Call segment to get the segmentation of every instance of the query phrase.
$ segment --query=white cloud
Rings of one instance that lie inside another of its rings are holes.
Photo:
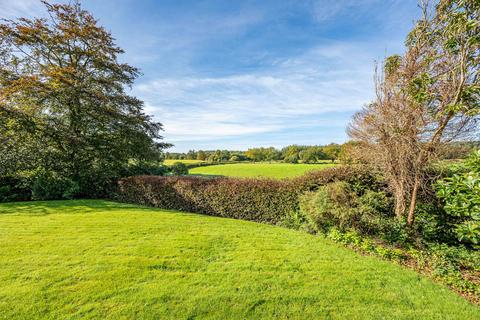
[[[134,89],[135,94],[146,101],[147,112],[153,113],[159,121],[164,122],[167,141],[175,142],[225,138],[252,134],[273,132],[288,128],[301,128],[330,122],[321,115],[338,112],[353,112],[369,101],[373,94],[373,79],[374,53],[369,49],[370,43],[332,43],[311,50],[300,56],[283,60],[277,60],[271,71],[220,77],[198,77],[162,78],[137,85]]]
[[[11,19],[22,17],[31,17],[41,12],[42,6],[41,2],[38,0],[0,0],[0,18],[4,18]]]

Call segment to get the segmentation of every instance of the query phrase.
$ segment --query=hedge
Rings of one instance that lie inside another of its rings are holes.
[[[334,181],[341,180],[362,184],[367,183],[375,183],[375,179],[367,172],[359,168],[342,166],[311,173],[295,179],[285,180],[240,178],[212,178],[187,176],[183,177],[135,176],[119,180],[116,200],[166,209],[179,210],[217,216],[275,224],[279,222],[299,209],[299,196],[309,190],[314,190],[320,186]]]

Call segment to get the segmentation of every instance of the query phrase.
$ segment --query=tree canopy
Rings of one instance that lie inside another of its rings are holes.
[[[145,161],[158,160],[164,143],[160,142],[162,125],[143,112],[143,102],[127,92],[140,74],[138,69],[126,63],[119,62],[119,57],[124,51],[116,45],[111,34],[98,24],[94,17],[82,8],[78,1],[68,4],[52,4],[42,0],[48,13],[48,18],[5,20],[0,24],[0,143],[0,176],[27,170],[52,172],[70,180],[84,193],[92,186],[92,181],[100,182],[119,175],[130,161]]]

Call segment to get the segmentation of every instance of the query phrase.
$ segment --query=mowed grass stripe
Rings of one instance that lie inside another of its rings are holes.
[[[399,266],[371,257],[361,256],[326,240],[296,231],[256,223],[141,207],[102,201],[58,201],[9,204],[0,204],[0,319],[57,319],[94,318],[191,319],[195,318],[226,319],[290,318],[299,319],[473,319],[480,317],[479,309],[444,287]]]

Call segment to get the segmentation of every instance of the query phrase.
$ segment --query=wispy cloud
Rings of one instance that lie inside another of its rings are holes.
[[[147,101],[147,111],[152,112],[165,124],[166,136],[170,141],[177,142],[249,135],[253,133],[263,133],[274,132],[291,128],[299,128],[328,123],[321,115],[334,112],[353,112],[372,98],[372,72],[374,63],[371,55],[366,52],[363,44],[333,43],[327,46],[315,48],[304,54],[297,57],[276,61],[269,72],[253,73],[220,77],[199,77],[161,78],[135,86],[135,92]]]
[[[326,143],[345,139],[344,128],[351,114],[373,98],[373,60],[379,60],[388,54],[400,52],[405,34],[410,27],[416,11],[417,0],[313,0],[217,1],[213,0],[157,1],[82,0],[82,4],[113,34],[120,46],[127,51],[122,60],[141,68],[144,75],[133,88],[133,93],[145,101],[146,111],[164,124],[166,140],[175,143],[175,150],[187,150],[191,148],[240,148],[261,145],[281,146],[292,143]],[[44,11],[39,0],[0,0],[0,16],[6,18],[37,15]]]
[[[42,6],[39,0],[0,0],[0,18],[11,19],[22,17],[31,17],[41,12]]]

